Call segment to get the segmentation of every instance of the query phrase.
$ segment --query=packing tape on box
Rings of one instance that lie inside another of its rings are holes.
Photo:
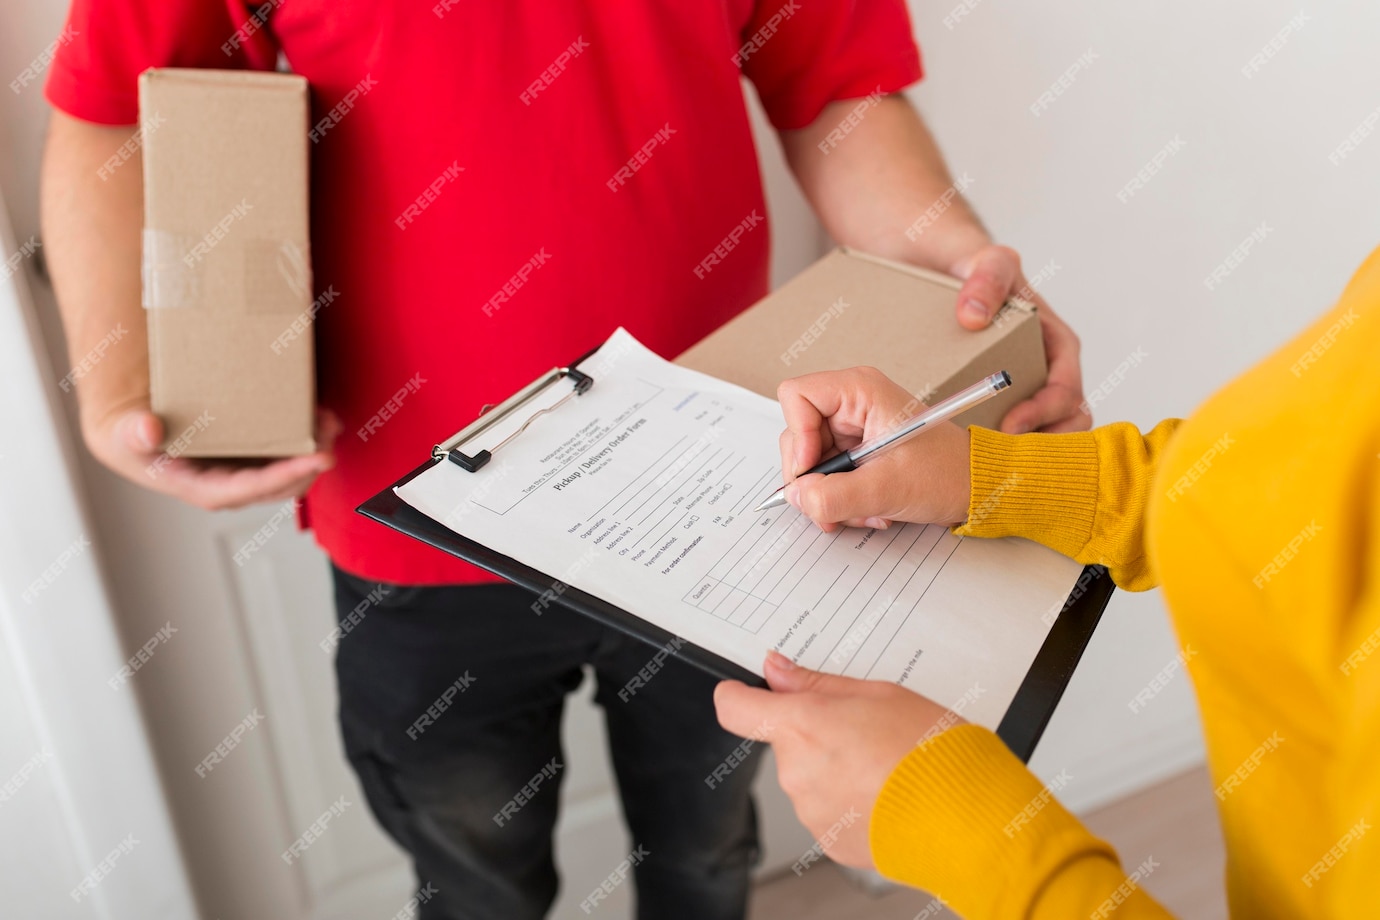
[[[203,260],[191,253],[198,239],[191,235],[145,227],[143,233],[143,246],[141,268],[143,296],[142,301],[144,309],[183,308],[201,304]]]
[[[143,250],[141,267],[144,309],[186,308],[203,304],[206,267],[211,250],[206,238],[146,227],[143,232]],[[305,244],[290,240],[250,239],[241,247],[242,267],[247,313],[283,313],[300,311],[312,302],[312,281],[309,252]]]

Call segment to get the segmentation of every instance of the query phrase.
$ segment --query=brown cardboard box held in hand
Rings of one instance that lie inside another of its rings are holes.
[[[875,366],[930,405],[998,371],[1009,371],[1014,385],[1000,395],[956,418],[957,423],[996,428],[1007,411],[1039,390],[1046,380],[1047,368],[1039,319],[1034,303],[1010,299],[987,329],[976,332],[961,328],[954,315],[960,281],[948,276],[853,250],[839,248],[682,354],[676,363],[719,377],[774,399],[781,380],[809,373],[865,365]]]
[[[152,410],[165,422],[167,452],[190,457],[279,457],[313,452],[314,366],[311,321],[314,314],[308,236],[308,93],[305,78],[286,74],[170,68],[145,71],[139,84],[144,173],[143,298],[147,310]]]

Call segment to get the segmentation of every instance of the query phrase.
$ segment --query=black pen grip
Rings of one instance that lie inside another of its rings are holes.
[[[814,466],[803,475],[814,473],[828,474],[854,471],[857,467],[848,452],[844,451]]]

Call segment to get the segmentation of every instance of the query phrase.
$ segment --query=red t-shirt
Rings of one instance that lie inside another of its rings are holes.
[[[432,446],[541,373],[595,346],[621,323],[656,352],[673,357],[767,293],[769,238],[758,165],[739,76],[750,78],[776,128],[803,128],[831,101],[899,90],[920,78],[921,70],[904,0],[585,0],[445,0],[409,3],[356,0],[270,0],[255,19],[241,0],[74,0],[68,22],[75,35],[57,51],[46,88],[50,102],[76,118],[125,125],[137,121],[137,76],[154,66],[272,69],[279,54],[312,85],[312,253],[316,291],[336,294],[316,316],[320,401],[344,420],[334,466],[306,496],[306,516],[320,544],[341,567],[368,578],[411,584],[474,583],[493,576],[358,515],[354,507],[426,459]],[[704,260],[738,227],[737,244],[714,264]]]

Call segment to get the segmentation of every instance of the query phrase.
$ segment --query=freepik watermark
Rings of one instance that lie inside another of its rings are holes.
[[[875,90],[856,104],[838,125],[827,134],[817,145],[822,154],[827,156],[853,131],[858,127],[871,109],[875,108],[887,94],[883,93],[879,84]]]
[[[0,805],[13,798],[42,766],[54,759],[53,754],[46,749],[42,749],[22,765],[0,788]]]
[[[550,261],[551,256],[543,246],[531,256],[480,308],[486,317],[491,317],[515,296],[520,289],[525,286],[533,275]]]
[[[764,47],[768,40],[777,33],[782,24],[791,19],[800,8],[800,4],[794,0],[789,1],[779,9],[733,54],[731,61],[735,67],[741,68],[748,58]]]
[[[1323,528],[1313,520],[1292,537],[1286,545],[1252,578],[1256,588],[1263,589],[1270,580],[1279,575],[1288,564],[1298,555],[1301,548],[1316,538]]]
[[[440,892],[429,881],[411,898],[403,906],[390,920],[414,920],[421,906],[427,903]],[[452,0],[444,0],[444,2],[452,2]]]
[[[1129,874],[1123,881],[1090,915],[1090,920],[1104,920],[1115,912],[1124,901],[1131,897],[1142,881],[1160,866],[1153,856],[1150,856]]]
[[[104,336],[59,382],[59,387],[65,392],[71,392],[76,381],[89,374],[104,357],[110,348],[124,339],[128,332],[122,323],[117,323],[116,327]]]
[[[43,244],[36,236],[32,236],[8,257],[0,268],[0,283],[7,281],[17,273],[24,262],[35,254]]]
[[[477,508],[483,507],[479,502],[493,491],[497,484],[511,475],[515,466],[506,460],[495,468],[490,466],[485,467],[485,474],[480,483],[466,493],[465,498],[447,512],[442,522],[453,530],[459,530],[459,524]]]
[[[606,185],[611,191],[616,193],[645,165],[650,162],[652,154],[660,147],[665,145],[669,139],[678,132],[667,123],[650,137],[624,165],[618,169],[610,179],[606,181]]]
[[[1116,194],[1118,201],[1125,204],[1149,183],[1163,168],[1165,163],[1180,152],[1187,144],[1177,133],[1171,140],[1167,143],[1148,161],[1137,172]]]
[[[948,211],[964,192],[975,183],[965,172],[940,195],[915,221],[903,232],[909,241],[915,242]]]
[[[205,778],[216,766],[224,761],[242,741],[247,734],[263,722],[264,717],[255,706],[247,716],[236,725],[194,769],[199,778]]]
[[[1105,575],[1107,571],[1106,566],[1096,565],[1085,566],[1074,586],[1065,599],[1054,602],[1041,618],[1042,624],[1048,627],[1052,626],[1061,614],[1072,606],[1084,595],[1094,582]]]
[[[62,33],[52,42],[13,80],[9,83],[9,87],[14,94],[18,95],[29,85],[38,79],[49,65],[59,49],[72,42],[79,34],[68,25],[64,27]]]
[[[641,689],[648,685],[650,681],[664,666],[666,661],[686,644],[683,638],[676,636],[657,649],[650,660],[632,676],[618,692],[620,700],[626,703]]]
[[[598,550],[591,546],[565,570],[562,576],[562,580],[553,581],[550,587],[543,591],[529,607],[536,615],[541,616],[551,604],[564,594],[569,587],[569,581],[598,558]]]
[[[792,870],[797,877],[802,876],[807,869],[823,859],[828,850],[846,830],[864,818],[854,807],[850,807],[838,820],[834,822],[792,866]]]
[[[1350,828],[1301,878],[1304,886],[1309,888],[1344,857],[1349,849],[1372,828],[1367,819],[1362,819]]]
[[[69,893],[72,899],[78,903],[91,894],[99,883],[112,872],[119,861],[130,853],[141,842],[131,833],[121,840]]]
[[[822,337],[827,326],[831,321],[840,317],[852,306],[840,297],[806,328],[801,337],[794,341],[780,357],[783,364],[788,366],[802,355],[811,345]]]
[[[1303,353],[1290,369],[1296,377],[1301,377],[1303,373],[1314,365],[1335,343],[1340,334],[1349,329],[1359,318],[1356,314],[1354,308],[1350,308],[1340,319],[1329,325],[1328,329],[1318,338],[1308,350]]]
[[[111,688],[117,690],[129,681],[135,673],[151,660],[154,653],[159,647],[167,642],[178,631],[169,621],[160,629],[107,681]]]
[[[1056,261],[1051,259],[1026,281],[998,310],[992,320],[991,326],[1000,330],[1013,321],[1026,315],[1024,311],[1015,309],[1009,300],[1020,300],[1033,305],[1036,301],[1036,295],[1039,288],[1055,276],[1063,268]]]
[[[1060,97],[1072,87],[1080,75],[1085,72],[1100,56],[1090,47],[1072,63],[1047,89],[1043,91],[1029,107],[1034,117],[1039,117]]]
[[[244,45],[255,34],[263,29],[273,11],[281,5],[284,0],[267,0],[254,7],[245,23],[225,42],[221,46],[221,50],[226,57],[230,57]]]
[[[466,168],[458,166],[458,159],[443,170],[393,221],[400,230],[405,230],[422,215],[424,211],[437,201],[447,186],[457,180]]]
[[[317,314],[336,299],[339,295],[332,284],[313,300],[312,304],[295,318],[292,322],[270,345],[275,355],[281,355],[289,345],[310,329]]]
[[[1189,490],[1211,467],[1214,461],[1226,452],[1236,442],[1229,433],[1224,433],[1220,438],[1204,451],[1197,461],[1175,480],[1174,484],[1167,490],[1166,495],[1172,503]]]
[[[195,245],[182,256],[182,262],[189,268],[193,268],[201,261],[208,256],[215,247],[228,236],[234,224],[245,217],[253,207],[245,198],[224,215]]]
[[[24,591],[22,596],[27,604],[31,604],[39,595],[56,581],[72,562],[84,554],[91,544],[87,536],[83,533],[63,550],[58,556]]]
[[[1130,370],[1140,365],[1148,355],[1143,347],[1138,346],[1135,350],[1124,358],[1103,380],[1097,387],[1090,391],[1080,406],[1082,412],[1091,415],[1093,408],[1108,397],[1111,393],[1126,377]]]
[[[940,917],[947,910],[948,904],[941,896],[934,896],[911,920],[929,920]]]
[[[349,801],[342,795],[329,806],[280,856],[286,864],[290,865],[296,860],[300,859],[307,849],[324,834],[331,822],[342,815],[353,803]]]
[[[343,638],[359,626],[367,614],[368,610],[392,592],[392,587],[383,583],[378,583],[363,600],[356,604],[347,615],[341,618],[337,625],[318,644],[324,653],[329,654],[333,653]]]
[[[957,700],[947,710],[916,742],[916,747],[931,740],[950,728],[962,722],[962,712],[985,695],[987,690],[976,683]]]
[[[175,459],[183,454],[191,445],[199,434],[205,431],[215,420],[208,410],[203,412],[174,439],[170,442],[159,456],[145,468],[145,474],[151,479],[157,479]]]
[[[140,127],[105,162],[96,172],[101,181],[107,181],[124,164],[141,150],[146,138],[164,124],[166,120],[160,113],[155,112],[141,123]]]
[[[1004,833],[1011,839],[1021,830],[1030,824],[1054,797],[1056,793],[1066,787],[1073,779],[1065,768],[1062,770],[1033,797],[1003,828]]]
[[[288,500],[278,508],[266,523],[262,526],[234,553],[233,558],[237,565],[242,567],[278,532],[284,521],[295,518],[297,503],[296,498]]]
[[[1365,640],[1353,651],[1339,667],[1343,675],[1349,676],[1368,658],[1380,647],[1380,627],[1369,634]]]
[[[704,779],[706,786],[712,790],[723,784],[739,767],[751,760],[751,753],[755,747],[766,742],[775,726],[764,721],[752,731],[751,735],[743,740],[728,753],[725,757]]]
[[[1365,140],[1375,132],[1377,125],[1380,125],[1380,108],[1377,108],[1364,117],[1338,145],[1329,156],[1329,162],[1336,166],[1356,151]]]
[[[967,526],[973,526],[980,525],[999,508],[1004,495],[1016,487],[1021,478],[1019,474],[1013,473],[1007,477],[975,508],[971,511],[968,517]]]
[[[432,704],[422,713],[406,731],[409,738],[415,741],[451,707],[456,697],[465,692],[477,679],[466,670],[459,678],[445,688]]]
[[[578,36],[543,72],[537,76],[519,96],[524,105],[531,106],[539,94],[547,89],[564,73],[570,62],[582,56],[590,48],[590,43],[584,40],[582,36]]]
[[[952,9],[943,19],[943,23],[948,30],[953,31],[962,20],[966,18],[981,4],[983,0],[963,0]]]
[[[1274,229],[1263,221],[1204,279],[1204,285],[1210,291],[1214,290],[1248,258],[1252,249],[1265,239]]]
[[[421,906],[441,893],[428,881],[421,889],[404,903],[403,909],[393,915],[390,920],[413,920]],[[448,4],[452,0],[446,0]]]
[[[1139,714],[1172,680],[1179,671],[1186,669],[1186,663],[1199,653],[1190,645],[1180,652],[1157,673],[1127,704],[1133,714]]]
[[[591,893],[581,902],[580,907],[585,914],[590,914],[600,903],[608,898],[626,879],[633,869],[647,859],[651,854],[643,845],[637,845]]]
[[[1219,801],[1224,801],[1228,795],[1235,791],[1260,765],[1265,756],[1278,748],[1285,741],[1276,730],[1244,760],[1227,778],[1215,788],[1214,793]]]
[[[1300,11],[1282,28],[1273,36],[1271,40],[1246,63],[1241,69],[1243,76],[1248,79],[1252,79],[1254,75],[1285,46],[1294,33],[1300,30],[1303,25],[1312,20],[1306,11]]]
[[[862,645],[871,635],[873,630],[890,608],[895,599],[894,595],[888,594],[875,604],[859,622],[855,623],[848,633],[838,644],[830,655],[830,661],[836,665],[843,665]]]
[[[408,397],[417,393],[427,380],[418,372],[406,381],[356,432],[361,441],[366,442],[382,428],[384,424],[397,414]]]
[[[367,75],[345,94],[342,98],[308,133],[313,144],[317,143],[354,108],[359,101],[377,86],[378,81],[374,80],[371,74]]]
[[[693,272],[698,279],[702,280],[734,250],[745,236],[766,220],[754,209],[741,221],[693,268]]]
[[[556,777],[564,765],[557,758],[553,758],[545,765],[507,802],[493,816],[493,821],[500,827],[513,820],[521,809],[536,796],[541,787]]]

